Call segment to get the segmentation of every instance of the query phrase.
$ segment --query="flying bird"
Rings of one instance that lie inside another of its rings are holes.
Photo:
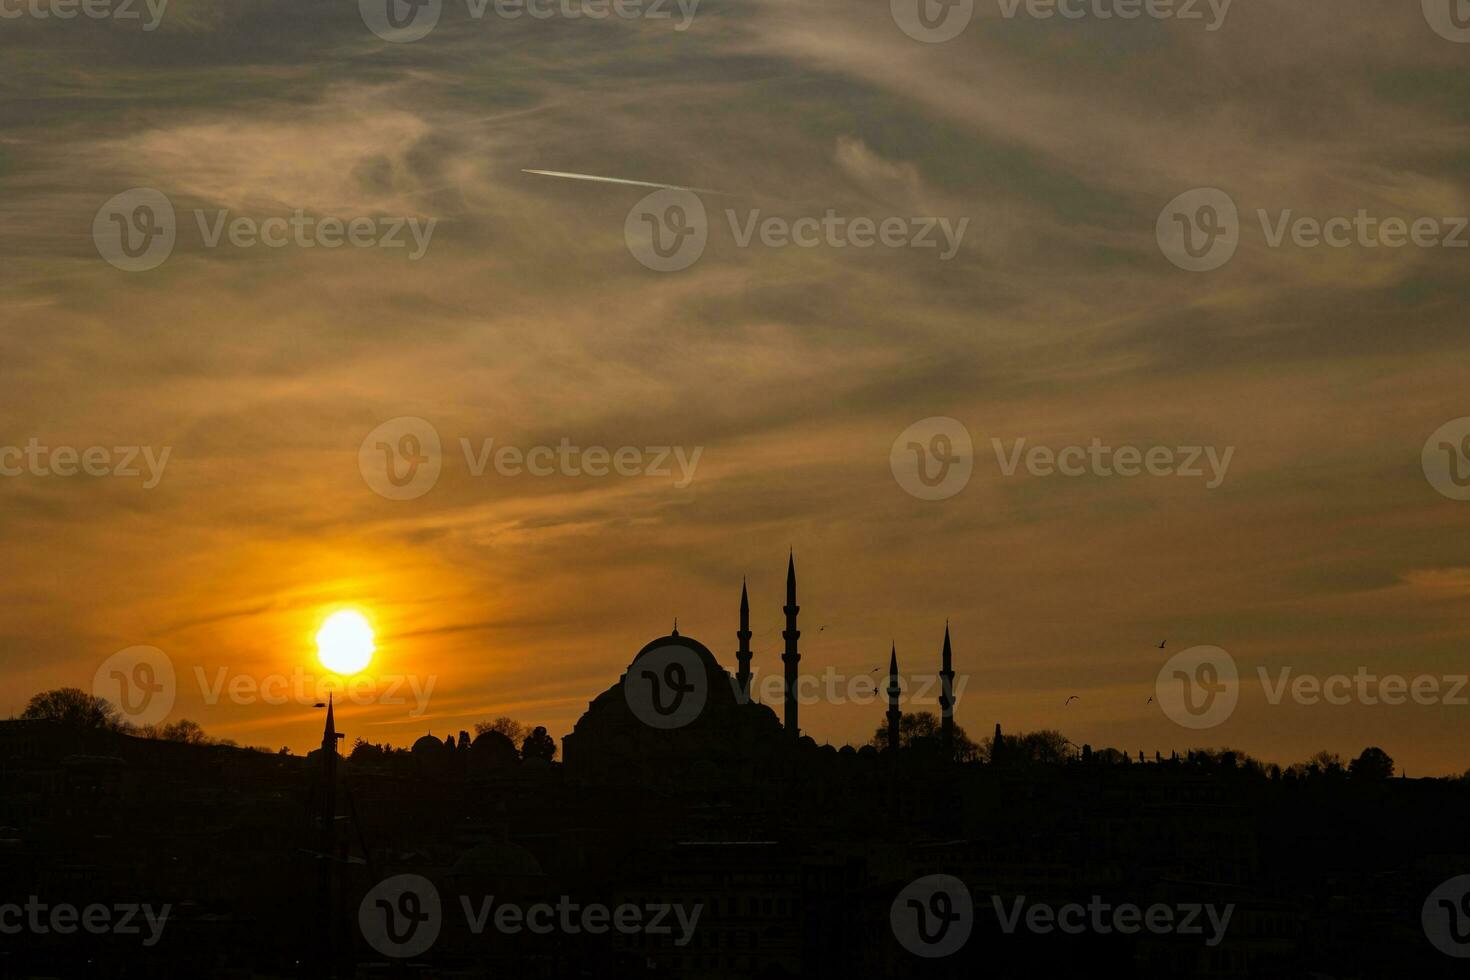
[[[1160,649],[1164,649],[1167,641],[1165,640],[1161,640],[1157,648]]]
[[[1078,695],[1073,695],[1068,698],[1066,702],[1064,702],[1064,706],[1069,705],[1072,700],[1080,699]]]
[[[1150,696],[1147,701],[1146,704],[1152,704],[1154,700],[1152,696]]]

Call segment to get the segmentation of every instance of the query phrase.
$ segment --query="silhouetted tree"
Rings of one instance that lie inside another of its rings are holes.
[[[1378,747],[1368,747],[1360,755],[1349,764],[1348,772],[1351,777],[1370,781],[1380,781],[1390,779],[1394,773],[1394,762],[1388,754]]]
[[[940,717],[931,712],[901,713],[900,720],[900,748],[916,748],[938,750],[942,739],[942,725]],[[957,761],[966,762],[976,760],[980,755],[979,748],[968,736],[962,727],[956,724],[954,728],[955,757]],[[868,744],[883,751],[888,747],[886,723],[877,727],[874,735]]]
[[[521,755],[523,759],[539,758],[549,762],[556,756],[557,748],[555,741],[543,726],[537,726],[525,738],[521,747]]]
[[[479,721],[474,726],[474,732],[476,736],[492,731],[497,732],[505,736],[514,744],[520,744],[529,733],[530,729],[518,722],[506,716],[496,717],[493,721]]]
[[[199,745],[212,743],[201,726],[192,720],[181,719],[176,722],[172,722],[161,726],[155,725],[144,726],[138,733],[141,737],[157,740]]]
[[[62,688],[36,694],[29,701],[21,716],[28,720],[50,720],[78,728],[120,731],[129,728],[116,707],[105,699],[94,696],[76,688]]]
[[[998,754],[994,737],[986,739],[979,748],[978,755],[983,759],[1004,764],[1022,764],[1035,763],[1050,764],[1065,762],[1071,755],[1066,737],[1056,730],[1042,730],[1034,732],[1003,736],[1002,753]]]

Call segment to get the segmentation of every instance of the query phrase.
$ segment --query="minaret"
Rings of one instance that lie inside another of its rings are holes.
[[[796,582],[794,566],[794,554],[789,554],[785,607],[786,626],[782,634],[785,641],[785,651],[781,657],[784,665],[785,687],[784,724],[789,737],[793,740],[799,738],[798,709],[796,687],[800,657],[798,643],[800,632],[797,628],[797,616],[799,609],[796,599]]]
[[[943,756],[948,761],[953,761],[955,748],[953,708],[954,709],[952,656],[949,626],[946,621],[942,657],[942,667],[940,672],[941,686],[940,702],[942,723],[941,728],[941,740]]]
[[[334,945],[333,858],[336,852],[335,828],[336,820],[336,777],[338,758],[337,742],[345,737],[335,729],[332,695],[330,691],[325,724],[321,745],[322,757],[321,782],[317,790],[319,833],[317,860],[319,877],[317,900],[318,936],[323,946],[318,950],[322,966],[330,970],[335,961]]]
[[[752,654],[749,645],[752,634],[749,625],[749,605],[746,585],[743,579],[740,607],[740,627],[736,634],[740,644],[737,654],[739,668],[737,673],[738,697],[741,704],[750,702],[750,685],[752,677],[750,668]]]
[[[897,751],[900,745],[900,731],[901,711],[899,705],[901,690],[899,683],[896,656],[896,647],[892,647],[889,674],[889,684],[887,690],[889,701],[889,708],[887,712],[888,730],[888,743],[890,751]]]

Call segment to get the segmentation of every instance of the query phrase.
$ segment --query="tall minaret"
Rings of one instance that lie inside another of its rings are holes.
[[[948,620],[946,622],[942,656],[940,705],[942,718],[941,733],[941,742],[944,759],[951,761],[955,758],[954,727],[953,708],[954,710],[952,655]]]
[[[901,692],[898,676],[898,668],[896,658],[896,645],[891,650],[891,655],[887,693],[889,700],[889,708],[887,712],[888,730],[888,746],[891,751],[897,751],[900,745],[900,732],[901,710],[899,706],[899,699]]]
[[[797,628],[797,616],[799,609],[796,599],[796,582],[794,566],[794,554],[789,554],[785,607],[786,627],[782,633],[785,643],[785,651],[782,656],[784,666],[785,688],[784,725],[789,737],[793,739],[799,738],[798,711],[796,687],[800,657],[798,643],[800,632]]]
[[[345,737],[335,729],[332,695],[330,691],[322,743],[322,766],[317,794],[319,833],[317,860],[319,877],[317,900],[317,934],[322,945],[317,952],[325,969],[331,970],[335,960],[334,944],[336,919],[334,915],[333,860],[336,853],[335,827],[336,821],[336,777],[338,758],[337,742]]]
[[[749,624],[749,605],[746,585],[743,579],[740,609],[740,627],[736,634],[740,644],[737,653],[739,668],[737,673],[738,697],[741,703],[750,703],[750,685],[752,677],[750,669],[751,653],[749,642],[752,636]]]

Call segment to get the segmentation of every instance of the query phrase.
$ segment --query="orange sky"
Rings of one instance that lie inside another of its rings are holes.
[[[1146,752],[1223,744],[1283,763],[1380,744],[1414,776],[1470,768],[1470,706],[1269,704],[1256,671],[1453,677],[1467,672],[1470,576],[1460,536],[1470,505],[1435,492],[1420,463],[1426,438],[1470,409],[1464,386],[1465,254],[1450,248],[1270,248],[1256,214],[1465,216],[1466,47],[1435,36],[1413,4],[1343,15],[1288,1],[1237,6],[1214,33],[1176,23],[1049,23],[984,14],[961,38],[934,46],[908,39],[881,8],[710,2],[685,32],[648,22],[473,22],[451,13],[430,38],[387,46],[344,10],[253,0],[237,12],[176,0],[158,32],[20,22],[0,42],[12,70],[0,154],[0,445],[170,448],[161,479],[20,474],[1,478],[0,660],[10,676],[0,715],[50,686],[84,686],[116,650],[156,645],[178,668],[177,716],[244,743],[307,750],[320,735],[310,703],[208,702],[196,674],[253,683],[317,669],[311,639],[327,607],[347,603],[371,613],[379,630],[373,676],[433,685],[425,707],[372,703],[337,712],[347,736],[406,743],[504,713],[564,736],[583,709],[673,617],[732,668],[740,577],[749,576],[758,669],[777,670],[783,562],[796,549],[806,669],[865,677],[895,642],[905,671],[934,671],[946,616],[966,686],[958,717],[971,734],[1054,726],[1076,741]],[[924,249],[739,248],[724,209],[764,214],[968,217],[964,244],[949,262]],[[624,222],[645,189],[532,177],[533,167],[716,188],[707,252],[688,270],[657,273],[630,256]],[[429,250],[209,247],[194,215],[286,216],[437,220]],[[1233,447],[1226,478],[1005,475],[991,444]],[[671,476],[475,475],[460,443],[701,450],[687,487]],[[1220,728],[1189,733],[1148,705],[1166,636],[1171,650],[1211,643],[1232,653],[1246,677],[1239,708]],[[1196,186],[1225,188],[1242,213],[1240,249],[1223,269],[1193,274],[1169,264],[1154,237],[1161,207]],[[127,273],[104,262],[90,234],[99,207],[131,187],[157,188],[179,212],[178,244],[160,267]],[[936,415],[962,421],[976,446],[971,481],[954,497],[925,502],[904,491],[889,466],[895,438]],[[427,420],[443,442],[437,483],[414,500],[385,499],[363,478],[358,449],[376,427],[404,416]],[[821,742],[866,741],[884,706],[822,703],[803,708],[804,727]]]

